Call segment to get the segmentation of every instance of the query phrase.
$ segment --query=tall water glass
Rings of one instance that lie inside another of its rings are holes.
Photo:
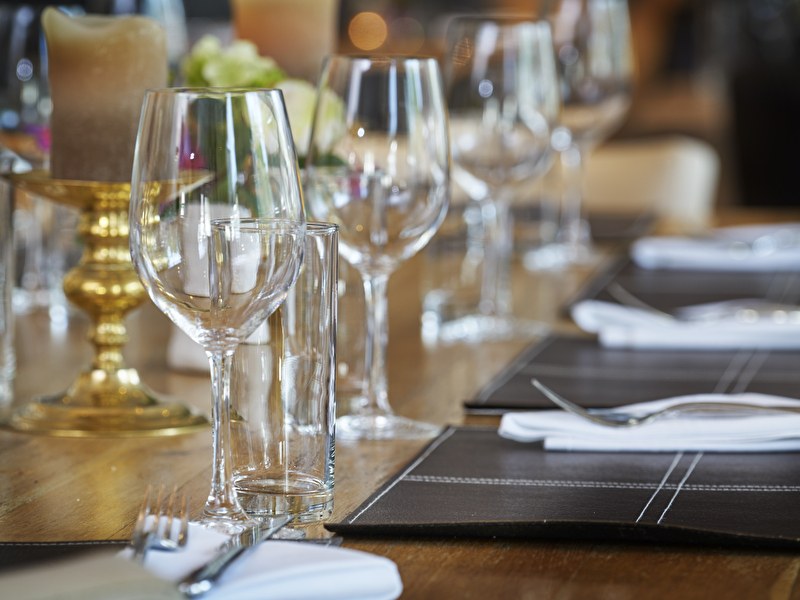
[[[513,317],[511,303],[510,276],[513,242],[512,200],[515,188],[523,183],[533,188],[533,182],[550,168],[552,156],[550,137],[558,116],[560,105],[551,33],[548,22],[501,16],[456,18],[449,28],[447,38],[446,75],[455,177],[479,204],[483,243],[480,295],[476,311],[445,325],[449,330],[442,335],[450,341],[483,341],[540,335],[545,329],[543,324]]]
[[[12,218],[14,199],[14,191],[12,185],[0,175],[0,417],[10,407],[12,399],[13,384],[16,368],[16,364],[14,344],[14,313],[12,305],[12,296],[14,277],[14,255],[13,251]],[[0,174],[11,171],[12,167],[12,160],[0,155]]]
[[[449,182],[449,151],[446,113],[441,76],[435,59],[391,57],[357,57],[333,56],[326,60],[319,82],[318,99],[306,163],[308,209],[314,218],[340,225],[340,255],[359,271],[364,285],[367,318],[365,356],[367,379],[364,397],[360,398],[353,414],[343,415],[337,422],[337,437],[347,439],[378,439],[431,436],[440,428],[395,415],[390,406],[386,380],[387,310],[387,282],[392,271],[426,245],[444,219],[448,204]]]
[[[335,224],[309,222],[306,226],[306,241],[302,268],[295,284],[283,304],[250,338],[240,345],[234,357],[232,382],[234,418],[232,424],[234,478],[238,496],[245,511],[260,518],[290,514],[294,523],[309,524],[330,517],[333,506],[336,393],[336,368],[338,233]]]
[[[305,223],[297,161],[282,95],[278,90],[215,89],[154,89],[145,94],[133,165],[130,217],[130,239],[133,264],[154,304],[205,350],[210,362],[213,398],[212,411],[213,464],[211,490],[204,508],[204,522],[221,530],[234,531],[249,520],[236,497],[230,461],[230,381],[232,357],[238,345],[259,327],[286,297],[297,276],[302,260]]]
[[[45,41],[40,19],[45,3],[31,1],[0,4],[0,145],[10,148],[31,168],[47,168],[49,150],[49,121],[51,109]],[[14,218],[14,237],[17,267],[13,302],[18,314],[46,307],[55,321],[66,318],[67,304],[62,288],[62,279],[66,270],[77,262],[79,251],[75,242],[78,217],[76,210],[18,190]]]
[[[591,259],[591,238],[588,224],[583,214],[584,178],[584,164],[591,151],[610,136],[621,124],[630,106],[633,65],[627,0],[559,0],[550,2],[546,11],[553,28],[563,107],[559,126],[553,134],[553,145],[559,153],[564,180],[559,241],[565,263],[582,263]]]

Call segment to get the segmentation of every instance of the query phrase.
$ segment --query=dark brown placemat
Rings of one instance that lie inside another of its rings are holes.
[[[595,408],[608,407],[697,393],[729,393],[756,392],[793,397],[800,395],[800,351],[741,350],[721,351],[691,350],[650,350],[603,348],[591,337],[551,336],[525,350],[464,406],[472,413],[501,413],[510,410],[526,410],[553,407],[552,403],[530,385],[530,380],[535,377],[564,396],[583,406]]]
[[[448,428],[406,467],[341,522],[325,525],[331,530],[344,535],[381,536],[430,536],[544,538],[698,544],[717,544],[786,548],[800,548],[800,455],[796,453],[768,454],[654,453],[575,453],[545,452],[539,444],[526,444],[500,438],[492,428]]]
[[[469,412],[499,412],[552,407],[551,403],[530,385],[531,378],[536,377],[566,397],[586,407],[607,407],[688,394],[750,391],[794,397],[800,395],[800,375],[792,365],[800,364],[800,351],[710,350],[674,350],[607,348],[600,347],[593,338],[550,337],[528,348],[464,405]],[[652,307],[668,312],[687,305],[744,298],[760,298],[796,304],[800,301],[800,274],[792,272],[757,273],[638,269],[627,257],[602,270],[569,304],[584,299],[616,300],[607,288],[614,282]]]
[[[624,246],[651,232],[656,222],[656,217],[653,213],[630,214],[600,213],[590,213],[587,218],[592,238],[596,243],[608,245],[618,244]],[[435,255],[441,253],[451,251],[463,251],[465,239],[465,228],[449,229],[444,227],[430,242],[426,251]],[[536,223],[541,217],[541,209],[539,205],[513,207],[512,214],[515,224],[523,229],[526,223]],[[449,218],[454,218],[460,213],[464,213],[464,206],[450,207]],[[526,250],[526,244],[524,239],[519,239],[519,250]]]
[[[14,568],[30,563],[60,559],[77,555],[83,553],[101,550],[121,550],[127,545],[128,541],[89,540],[83,541],[26,542],[0,542],[0,570]]]
[[[596,276],[569,302],[567,306],[584,299],[596,299],[615,302],[615,297],[607,291],[610,284],[616,284],[649,305],[667,312],[690,305],[746,298],[762,298],[777,302],[800,303],[800,272],[732,272],[685,270],[655,270],[639,268],[627,258],[615,262]]]

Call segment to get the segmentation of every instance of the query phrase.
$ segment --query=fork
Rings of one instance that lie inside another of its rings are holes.
[[[623,428],[639,426],[669,415],[686,412],[717,412],[721,413],[742,412],[786,412],[795,413],[800,412],[800,406],[787,406],[767,405],[733,402],[683,402],[662,408],[646,414],[634,415],[614,409],[586,409],[566,399],[534,378],[530,381],[534,387],[555,404],[566,411],[596,424],[611,427]]]
[[[669,313],[649,304],[628,290],[617,282],[612,282],[606,288],[606,292],[618,302],[624,306],[645,310],[651,313],[677,321],[692,322],[712,322],[724,319],[732,319],[737,322],[744,323],[751,323],[759,321],[772,322],[778,324],[795,323],[800,322],[800,306],[756,298],[746,298],[723,301],[680,308],[673,313]]]
[[[148,485],[138,514],[131,541],[134,559],[141,564],[144,560],[147,551],[151,549],[174,551],[184,547],[188,539],[188,497],[184,494],[178,495],[177,486],[173,487],[172,492],[167,496],[163,485],[159,486],[157,494],[154,498],[152,485]]]

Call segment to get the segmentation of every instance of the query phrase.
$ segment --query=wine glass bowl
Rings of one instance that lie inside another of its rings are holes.
[[[207,352],[211,364],[213,399],[212,414],[214,461],[211,490],[204,509],[204,523],[232,532],[249,520],[236,499],[227,455],[230,426],[230,363],[233,352],[282,302],[301,268],[304,238],[304,212],[294,148],[281,92],[273,90],[200,89],[149,90],[145,95],[132,172],[130,219],[131,253],[135,269],[154,304]]]
[[[553,138],[554,145],[560,154],[565,179],[560,238],[564,263],[585,262],[591,258],[589,226],[582,214],[583,176],[585,161],[593,149],[608,138],[621,124],[630,107],[633,66],[627,0],[560,0],[552,3],[547,14],[552,23],[563,109],[556,134]]]
[[[554,86],[554,67],[548,23],[509,17],[458,17],[449,28],[446,67],[447,94],[451,123],[451,141],[453,160],[457,165],[488,185],[493,190],[489,201],[497,201],[496,197],[508,183],[536,178],[548,168],[551,154],[549,137],[559,109],[558,91]]]
[[[468,239],[468,247],[482,247],[482,259],[479,296],[471,313],[457,306],[451,321],[437,326],[441,338],[450,341],[478,342],[540,335],[546,330],[542,323],[513,317],[511,304],[510,277],[513,231],[511,204],[515,186],[533,184],[552,164],[551,134],[559,116],[560,102],[551,30],[547,21],[511,16],[484,15],[455,18],[448,28],[445,73],[451,129],[451,143],[455,177],[480,207],[480,232],[478,241]]]
[[[364,283],[367,320],[365,360],[367,377],[365,396],[359,399],[355,414],[342,416],[337,422],[337,439],[372,439],[428,437],[440,428],[396,416],[389,405],[385,371],[385,349],[387,337],[386,286],[390,273],[425,246],[444,220],[449,198],[449,148],[443,90],[437,63],[433,59],[330,56],[320,76],[317,105],[306,164],[308,209],[313,218],[339,225],[340,254],[360,272]]]
[[[590,148],[605,140],[622,122],[630,106],[632,66],[630,50],[630,30],[626,0],[581,0],[577,2],[558,2],[552,13],[552,18],[558,70],[561,83],[562,109],[560,124],[567,127],[578,144]]]

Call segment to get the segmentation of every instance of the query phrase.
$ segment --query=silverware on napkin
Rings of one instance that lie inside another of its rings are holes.
[[[192,572],[178,584],[178,590],[186,596],[191,598],[200,596],[211,590],[226,569],[234,562],[264,541],[268,540],[291,521],[292,517],[288,515],[280,515],[272,518],[269,523],[259,523],[246,529],[240,533],[235,535],[221,547],[219,551],[211,561]]]

